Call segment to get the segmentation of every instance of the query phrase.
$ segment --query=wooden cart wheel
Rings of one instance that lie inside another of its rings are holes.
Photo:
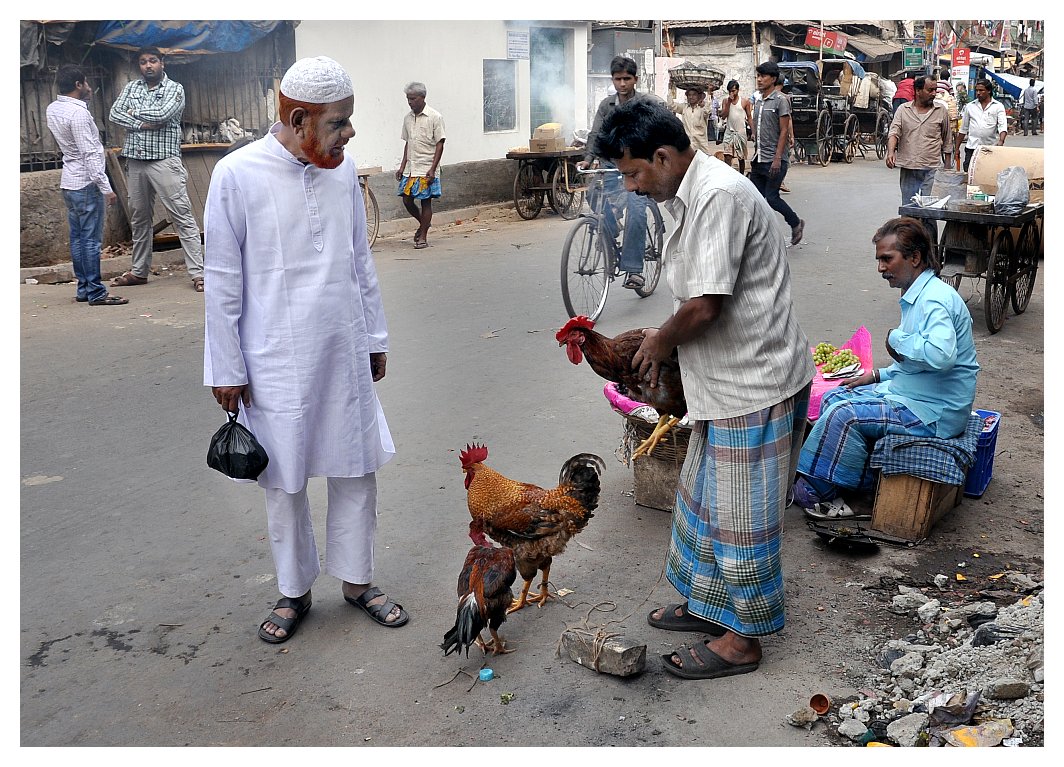
[[[818,161],[821,166],[826,166],[831,161],[834,148],[834,135],[830,111],[822,110],[818,115],[816,126],[816,141]]]
[[[542,184],[542,178],[539,170],[531,163],[521,163],[514,181],[514,199],[516,212],[524,219],[529,220],[536,218],[543,206],[544,190],[533,188]]]
[[[857,151],[860,137],[859,122],[856,115],[852,114],[846,118],[843,128],[843,134],[845,141],[844,156],[844,160],[847,164],[852,163]]]
[[[1017,240],[1015,254],[1013,261],[1014,265],[1010,295],[1013,309],[1016,315],[1022,314],[1028,306],[1033,292],[1038,266],[1038,255],[1040,247],[1038,226],[1034,221],[1029,221],[1023,225]]]
[[[877,158],[881,160],[885,158],[888,142],[888,134],[891,122],[891,115],[885,110],[880,110],[877,119],[875,129],[875,145]]]
[[[999,332],[1004,325],[1010,291],[1009,282],[1010,264],[1014,250],[1013,238],[1008,229],[1002,229],[994,240],[988,262],[985,278],[985,299],[984,304],[986,325],[992,334]]]
[[[551,199],[554,210],[565,219],[570,220],[577,218],[580,214],[584,200],[584,188],[580,185],[579,174],[575,163],[570,160],[560,160],[553,171],[551,183]]]

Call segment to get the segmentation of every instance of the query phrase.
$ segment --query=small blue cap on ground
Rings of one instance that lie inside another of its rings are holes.
[[[480,681],[491,681],[494,677],[494,671],[490,668],[484,668],[479,671],[479,677]]]

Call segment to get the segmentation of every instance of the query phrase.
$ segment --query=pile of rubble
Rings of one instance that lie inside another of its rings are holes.
[[[1023,573],[1007,572],[1002,575],[1023,597],[999,609],[992,600],[971,601],[950,608],[916,588],[900,586],[889,607],[893,613],[912,616],[922,627],[904,639],[889,640],[878,649],[876,664],[858,698],[840,704],[836,712],[824,715],[834,730],[857,745],[926,746],[1041,746],[1043,741],[1044,619],[1043,584]],[[818,718],[794,712],[789,723],[808,726]],[[941,574],[934,580],[943,592],[949,579]]]

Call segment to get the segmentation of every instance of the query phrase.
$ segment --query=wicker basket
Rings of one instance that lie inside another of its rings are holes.
[[[649,457],[668,463],[682,464],[685,459],[690,438],[690,427],[676,425],[663,436]],[[626,423],[623,443],[629,446],[629,454],[645,440],[650,437],[656,425],[638,417],[624,416]]]
[[[692,88],[707,90],[711,87],[719,89],[723,83],[725,75],[722,71],[707,67],[687,65],[682,65],[669,70],[670,84],[678,90],[685,90]]]

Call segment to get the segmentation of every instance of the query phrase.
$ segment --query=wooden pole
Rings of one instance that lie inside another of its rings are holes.
[[[751,22],[752,46],[754,63],[755,70],[759,63],[760,63],[758,55],[757,37],[756,28],[756,22],[752,21]]]

